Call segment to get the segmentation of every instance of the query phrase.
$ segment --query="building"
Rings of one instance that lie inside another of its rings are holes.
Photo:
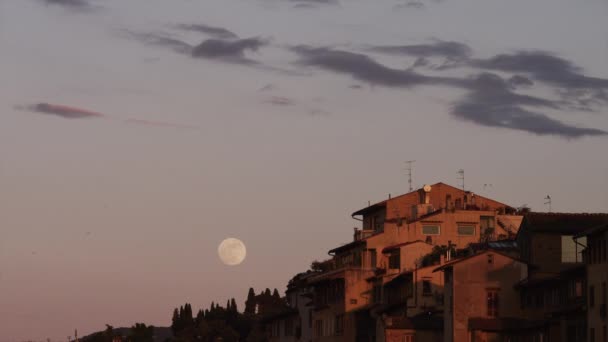
[[[352,217],[362,222],[361,228],[355,229],[353,241],[329,251],[331,259],[319,264],[319,273],[308,280],[313,289],[312,333],[313,341],[377,341],[413,338],[432,341],[442,339],[443,309],[443,277],[437,273],[433,273],[433,269],[441,265],[445,252],[464,248],[473,243],[482,243],[516,236],[522,217],[515,214],[514,208],[491,199],[441,183],[437,183],[369,206],[353,213]]]
[[[579,234],[575,237],[578,244],[586,245],[583,254],[587,272],[587,315],[588,337],[588,342],[608,342],[608,336],[607,327],[608,323],[607,304],[608,262],[608,224],[604,224],[589,229]]]
[[[311,287],[308,280],[315,275],[315,272],[309,271],[303,273],[299,273],[290,280],[287,287],[285,299],[288,307],[280,311],[264,317],[263,321],[269,342],[282,341],[282,342],[299,341],[310,342],[312,339],[312,309],[313,311]]]
[[[608,214],[539,213],[529,213],[524,216],[517,238],[522,260],[529,264],[528,276],[517,285],[524,318],[529,321],[543,321],[543,326],[536,332],[551,341],[591,341],[592,337],[587,335],[588,310],[592,311],[590,303],[594,295],[587,291],[587,271],[583,263],[585,249],[586,245],[574,238],[591,229],[608,222]]]
[[[524,325],[520,324],[522,314],[522,310],[519,304],[519,294],[513,286],[527,277],[528,267],[526,263],[510,255],[491,249],[466,257],[460,258],[434,269],[443,272],[445,304],[444,317],[444,342],[485,341],[510,341]]]

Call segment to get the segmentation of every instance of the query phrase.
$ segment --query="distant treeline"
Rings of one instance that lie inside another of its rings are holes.
[[[224,308],[213,301],[208,309],[199,309],[195,316],[191,304],[187,303],[173,310],[172,319],[170,329],[171,334],[167,334],[167,328],[156,328],[139,322],[130,328],[115,329],[107,324],[105,330],[90,335],[81,339],[84,342],[197,342],[213,342],[217,341],[228,342],[262,342],[266,341],[265,335],[260,320],[264,317],[281,311],[287,308],[286,302],[280,295],[277,289],[271,292],[268,288],[256,295],[254,289],[250,287],[244,309],[240,313],[234,298],[227,301]]]

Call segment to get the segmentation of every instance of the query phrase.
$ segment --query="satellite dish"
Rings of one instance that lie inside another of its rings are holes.
[[[424,185],[423,190],[426,192],[430,192],[432,188],[430,185]]]

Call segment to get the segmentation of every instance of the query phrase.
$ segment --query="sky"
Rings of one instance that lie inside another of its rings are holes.
[[[553,212],[608,212],[608,24],[608,3],[603,0],[474,1],[464,0],[2,0],[0,8],[0,342],[49,339],[64,340],[77,328],[80,336],[112,326],[129,326],[137,322],[167,327],[174,307],[190,302],[196,310],[235,297],[241,308],[249,287],[284,289],[288,280],[316,260],[326,259],[328,250],[349,241],[357,224],[349,215],[368,204],[408,191],[407,160],[413,160],[413,186],[441,182],[459,186],[458,169],[465,169],[465,188],[511,205],[545,212],[544,197],[551,195]],[[217,245],[227,237],[239,238],[247,245],[247,259],[239,266],[223,266],[217,255]]]

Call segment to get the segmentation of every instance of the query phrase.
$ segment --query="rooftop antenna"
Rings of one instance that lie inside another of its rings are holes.
[[[548,211],[551,212],[552,210],[552,201],[550,196],[548,195],[543,199],[545,200],[544,204],[548,206]]]
[[[409,160],[404,162],[409,166],[406,169],[407,173],[408,171],[408,176],[409,192],[411,192],[413,191],[412,178],[412,164],[416,161],[414,160]]]
[[[464,169],[459,169],[457,173],[458,175],[457,179],[460,180],[461,180],[461,186],[463,191],[465,191],[465,182]]]

